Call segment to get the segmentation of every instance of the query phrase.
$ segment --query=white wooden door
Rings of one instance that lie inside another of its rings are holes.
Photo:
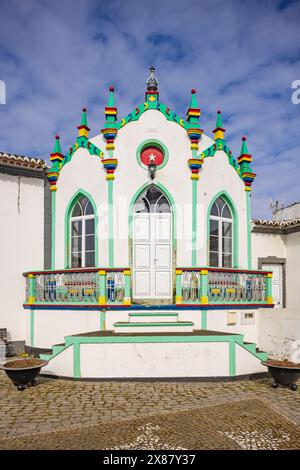
[[[262,266],[262,270],[271,271],[273,272],[272,281],[272,290],[273,302],[275,307],[282,307],[283,293],[283,285],[282,264],[263,264]]]
[[[133,295],[135,299],[172,299],[172,217],[171,213],[144,213],[140,214],[134,214],[133,227]]]

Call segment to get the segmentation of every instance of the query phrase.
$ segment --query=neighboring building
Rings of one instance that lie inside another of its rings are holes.
[[[7,328],[9,340],[24,340],[28,326],[22,307],[24,299],[24,282],[22,274],[24,270],[34,267],[44,267],[44,225],[47,221],[47,214],[50,215],[50,207],[46,205],[50,203],[48,186],[46,176],[46,163],[42,160],[0,152],[0,179],[1,223],[0,239],[1,245],[1,263],[0,267],[1,279],[1,294],[2,304],[0,320],[0,328]],[[48,218],[48,225],[52,220]]]
[[[275,210],[273,213],[273,220],[276,221],[280,222],[285,221],[291,221],[299,219],[300,221],[300,202],[296,202],[288,206],[284,206]]]
[[[242,140],[240,156],[235,160],[225,140],[222,116],[219,110],[212,139],[200,129],[200,110],[194,89],[185,120],[159,100],[158,84],[151,67],[144,102],[119,121],[113,87],[110,88],[104,127],[99,135],[89,138],[86,108],[83,110],[76,143],[64,154],[57,135],[47,175],[51,192],[51,224],[44,221],[49,215],[48,190],[41,179],[39,185],[40,193],[35,196],[33,184],[30,212],[34,244],[22,239],[29,258],[21,258],[13,265],[14,273],[24,272],[26,280],[26,298],[23,315],[19,316],[22,299],[16,298],[16,318],[5,319],[13,335],[18,330],[15,324],[22,320],[27,345],[39,352],[42,348],[50,351],[44,357],[50,360],[47,373],[78,378],[137,377],[233,377],[267,370],[260,362],[267,354],[257,351],[255,344],[258,336],[257,315],[258,308],[272,308],[272,273],[275,257],[281,267],[288,255],[285,236],[278,232],[273,234],[263,232],[264,223],[255,221],[251,226],[251,186],[254,179],[246,138]],[[276,285],[277,276],[274,282],[276,301],[293,294]],[[8,225],[13,232],[16,222],[12,219]]]
[[[273,221],[261,220],[253,220],[252,237],[253,255],[257,269],[264,269],[273,271],[273,299],[275,306],[291,308],[298,308],[300,304],[300,285],[298,275],[298,271],[300,264],[300,218],[296,218],[292,220]],[[293,209],[293,213],[296,215],[297,211]],[[291,215],[286,207],[288,216]],[[297,204],[290,206],[296,208]]]

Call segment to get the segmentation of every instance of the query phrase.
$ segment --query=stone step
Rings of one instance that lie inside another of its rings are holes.
[[[192,332],[194,324],[193,322],[161,322],[163,321],[155,322],[133,322],[118,322],[114,323],[115,333],[135,333],[137,332],[142,333],[146,333],[169,332]]]
[[[159,312],[153,311],[155,312],[149,312],[143,313],[145,312],[137,313],[129,313],[129,319],[130,323],[157,323],[161,322],[165,323],[169,322],[174,323],[178,321],[178,313],[165,313]]]

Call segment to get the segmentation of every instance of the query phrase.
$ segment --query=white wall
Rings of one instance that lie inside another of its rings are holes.
[[[268,353],[272,358],[279,359],[286,358],[294,362],[300,362],[300,307],[296,308],[258,309],[258,345],[260,349]]]
[[[299,279],[300,267],[300,232],[294,232],[296,233],[291,233],[286,236],[286,293],[287,307],[294,308],[299,308],[300,304],[300,283]],[[299,312],[299,318],[300,316],[300,310]]]
[[[44,183],[42,179],[15,176],[0,173],[1,226],[0,235],[1,257],[0,272],[1,300],[0,327],[7,328],[9,336],[12,340],[25,339],[26,315],[22,306],[25,299],[25,278],[21,275],[26,270],[43,269],[44,257],[43,253],[44,233]]]
[[[286,239],[286,235],[273,234],[265,233],[252,233],[251,237],[252,243],[252,251],[253,269],[258,269],[258,258],[273,257],[282,258],[286,258],[286,245],[285,247]]]
[[[148,172],[137,163],[136,152],[139,145],[145,140],[154,139],[161,141],[169,150],[169,161],[165,167],[157,171],[155,182],[163,184],[175,200],[177,213],[177,266],[191,266],[192,185],[191,176],[187,161],[191,156],[190,143],[185,130],[177,124],[169,121],[159,111],[150,110],[141,115],[139,120],[128,124],[119,130],[115,143],[114,155],[118,158],[118,166],[115,173],[114,192],[115,266],[129,266],[128,219],[129,205],[136,191],[146,183],[150,183]],[[73,156],[72,160],[62,168],[57,190],[56,268],[64,268],[64,219],[67,206],[70,200],[79,188],[88,191],[94,199],[99,211],[99,253],[98,266],[108,266],[107,183],[100,159],[95,156],[90,156],[87,150],[79,148]],[[221,190],[226,190],[233,200],[237,208],[239,221],[239,266],[247,267],[247,237],[246,198],[243,183],[229,162],[227,157],[223,151],[218,151],[214,158],[206,158],[201,172],[198,187],[198,197],[197,222],[198,230],[197,251],[198,265],[207,265],[207,250],[206,241],[207,229],[206,222],[208,206],[214,196]],[[105,152],[105,143],[101,134],[90,140]],[[203,134],[200,145],[200,151],[210,146],[214,141]]]
[[[121,378],[130,377],[140,378],[155,377],[200,377],[229,376],[229,347],[228,343],[219,342],[211,343],[197,342],[199,343],[139,343],[117,344],[81,344],[80,348],[81,366],[81,377]]]
[[[100,315],[99,311],[89,310],[34,310],[34,346],[40,348],[50,348],[56,344],[64,343],[65,336],[100,330]],[[27,309],[23,312],[27,322],[30,322],[30,310]],[[30,337],[26,336],[27,344],[30,344]],[[30,329],[26,331],[29,333]]]

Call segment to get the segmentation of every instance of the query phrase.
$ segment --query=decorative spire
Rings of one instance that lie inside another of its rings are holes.
[[[60,142],[59,137],[57,134],[55,137],[55,142],[53,152],[50,156],[50,159],[52,163],[52,166],[48,172],[47,175],[48,180],[50,184],[50,191],[54,191],[58,190],[56,185],[59,175],[59,171],[61,164],[62,160],[64,159],[64,155],[62,154]]]
[[[78,131],[78,137],[83,137],[88,138],[88,133],[90,130],[87,123],[87,116],[86,112],[87,112],[86,108],[83,108],[82,111],[81,123],[78,127],[77,125]]]
[[[242,137],[242,145],[240,155],[238,158],[238,162],[240,169],[239,168],[240,175],[244,182],[246,191],[251,191],[251,186],[256,174],[252,172],[251,165],[250,165],[252,161],[252,156],[249,154],[246,137]]]
[[[63,160],[64,159],[64,155],[62,153],[61,148],[59,135],[56,135],[55,137],[55,141],[53,153],[50,156],[50,160],[53,162],[59,162]]]
[[[109,91],[108,105],[105,108],[105,113],[106,121],[109,122],[113,122],[117,121],[117,107],[115,107],[114,88],[113,86],[110,86]]]
[[[155,76],[154,74],[155,70],[155,66],[151,66],[150,69],[150,75],[147,81],[146,80],[147,90],[145,94],[145,100],[150,102],[151,103],[157,102],[159,100],[158,85],[158,81]]]
[[[201,111],[200,113],[200,108],[199,108],[196,96],[196,91],[197,90],[193,89],[191,91],[191,96],[190,105],[187,111],[187,121],[193,123],[197,123],[199,122]]]
[[[155,68],[156,67],[152,66],[150,68],[150,75],[146,83],[148,92],[149,91],[157,91],[158,87],[158,82],[154,74],[155,70]]]
[[[191,171],[191,180],[199,180],[199,170],[202,168],[203,160],[197,156],[197,152],[199,149],[199,141],[203,132],[200,128],[199,122],[200,116],[200,108],[199,108],[196,96],[196,90],[192,88],[191,92],[191,96],[190,105],[187,112],[187,116],[188,126],[187,133],[191,143],[190,148],[192,152],[192,158],[188,159],[188,164]]]
[[[119,161],[114,156],[115,144],[115,140],[118,131],[117,126],[117,107],[115,107],[114,91],[114,87],[110,85],[109,91],[109,95],[108,104],[105,108],[105,113],[106,121],[104,127],[101,131],[106,142],[106,149],[108,154],[108,158],[102,159],[102,163],[104,168],[106,172],[106,180],[113,180],[115,176],[114,175],[115,170]]]
[[[218,140],[219,139],[224,140],[224,136],[225,130],[223,127],[222,116],[222,114],[220,110],[217,111],[216,127],[213,131],[214,135],[214,140]]]

